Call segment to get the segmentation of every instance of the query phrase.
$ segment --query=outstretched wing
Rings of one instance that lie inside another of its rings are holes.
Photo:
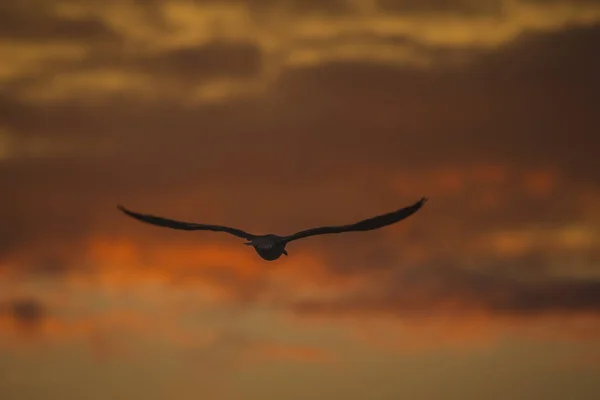
[[[410,206],[392,212],[367,219],[351,224],[339,226],[330,226],[313,228],[301,231],[289,236],[285,237],[286,242],[316,235],[348,232],[357,231],[366,231],[380,228],[397,222],[408,217],[420,209],[427,200],[428,199],[424,197],[416,203]]]
[[[126,214],[131,217],[147,223],[168,228],[192,231],[193,230],[203,230],[224,232],[249,240],[256,236],[241,230],[224,226],[216,225],[193,223],[178,221],[155,216],[142,214],[128,210],[120,204],[117,208]]]

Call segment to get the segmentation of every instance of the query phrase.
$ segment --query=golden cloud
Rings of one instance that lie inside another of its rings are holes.
[[[469,51],[458,59],[475,50],[496,49],[529,32],[551,32],[574,26],[592,25],[600,21],[600,9],[594,2],[534,2],[506,0],[493,7],[501,13],[472,10],[473,2],[453,2],[456,12],[448,15],[448,6],[438,2],[429,2],[423,6],[428,13],[404,11],[391,13],[368,2],[357,2],[354,12],[329,13],[297,12],[296,3],[267,2],[257,9],[240,2],[186,2],[174,0],[146,4],[127,2],[73,2],[57,0],[45,3],[44,18],[68,33],[60,37],[61,42],[12,42],[9,34],[0,47],[2,58],[9,61],[1,67],[0,76],[7,80],[16,80],[37,75],[37,82],[29,84],[23,96],[36,101],[122,93],[130,93],[143,98],[173,91],[192,101],[221,101],[226,98],[264,93],[288,68],[312,66],[338,61],[366,61],[402,66],[436,66],[444,50]],[[180,49],[200,47],[216,43],[225,45],[249,41],[256,45],[263,61],[259,73],[245,79],[229,77],[208,83],[194,83],[188,88],[178,88],[163,81],[164,75],[147,76],[129,68],[108,67],[125,59],[137,59],[169,54]],[[99,24],[120,39],[109,42],[80,42],[78,36],[100,32]],[[57,63],[71,65],[67,71],[45,72]],[[93,66],[99,53],[109,58],[104,66]],[[19,29],[36,31],[36,24],[27,25],[28,18]],[[327,6],[334,11],[344,2],[333,2]],[[95,28],[87,33],[86,23]],[[397,2],[400,10],[405,6],[403,2]]]

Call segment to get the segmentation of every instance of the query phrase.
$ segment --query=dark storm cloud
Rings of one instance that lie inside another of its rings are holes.
[[[6,40],[25,40],[39,42],[55,40],[68,41],[80,41],[88,43],[92,41],[118,41],[120,36],[100,20],[88,17],[77,19],[72,19],[56,15],[46,2],[11,2],[0,5],[0,37]]]

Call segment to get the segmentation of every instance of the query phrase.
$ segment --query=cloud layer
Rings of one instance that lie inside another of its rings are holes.
[[[6,190],[0,198],[0,302],[0,333],[7,343],[88,343],[98,356],[122,357],[142,339],[193,354],[207,369],[277,363],[341,365],[345,334],[367,346],[430,348],[451,341],[470,343],[530,329],[534,340],[598,341],[600,302],[600,175],[598,130],[600,9],[594,1],[234,1],[30,1],[0,6],[0,180]],[[231,225],[256,233],[286,233],[322,224],[346,223],[411,204],[423,195],[431,199],[424,208],[401,224],[374,232],[307,239],[289,245],[289,258],[268,264],[228,235],[171,231],[140,224],[121,215],[114,206],[121,203],[134,210],[179,219]]]

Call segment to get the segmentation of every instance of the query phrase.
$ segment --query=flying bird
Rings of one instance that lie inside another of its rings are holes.
[[[323,234],[335,234],[347,232],[366,231],[377,229],[401,221],[419,210],[427,200],[424,196],[415,204],[384,214],[350,224],[337,226],[324,226],[303,230],[288,236],[281,236],[273,234],[255,235],[242,230],[226,226],[178,221],[161,217],[133,212],[120,205],[116,207],[130,217],[150,224],[175,229],[192,231],[197,230],[203,230],[221,232],[225,232],[247,240],[244,244],[253,246],[258,255],[265,260],[270,261],[277,260],[283,254],[287,256],[286,245],[291,241]]]

